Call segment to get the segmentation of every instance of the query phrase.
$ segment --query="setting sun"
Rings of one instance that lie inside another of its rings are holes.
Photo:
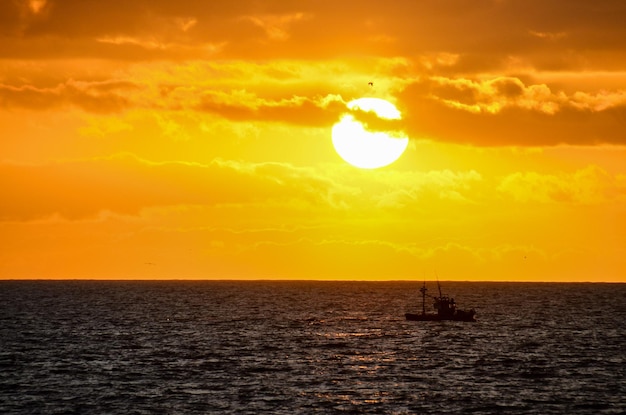
[[[405,137],[395,137],[389,132],[369,131],[364,124],[356,120],[351,114],[345,114],[333,128],[332,135],[333,144],[338,154],[346,161],[356,167],[369,169],[387,166],[399,158],[406,149],[409,140]],[[375,98],[361,98],[348,103],[347,107],[351,110],[357,110],[375,113],[380,118],[392,120],[397,120],[401,119],[400,113],[391,102]]]

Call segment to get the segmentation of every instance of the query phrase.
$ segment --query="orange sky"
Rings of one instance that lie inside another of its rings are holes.
[[[91,0],[1,0],[0,6],[0,278],[150,278],[431,279],[459,280],[626,281],[626,24],[625,1],[550,0],[301,1]],[[343,161],[332,147],[331,128],[346,111],[346,102],[363,97],[383,98],[395,104],[404,117],[398,126],[411,139],[407,150],[397,162],[376,170],[357,169]]]

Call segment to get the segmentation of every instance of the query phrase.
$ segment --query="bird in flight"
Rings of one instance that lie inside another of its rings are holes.
[[[368,82],[368,84],[371,88],[373,86],[373,82]]]

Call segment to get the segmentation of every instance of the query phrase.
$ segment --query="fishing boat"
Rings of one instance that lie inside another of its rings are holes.
[[[439,297],[434,297],[427,295],[426,282],[420,290],[422,297],[422,313],[405,313],[406,320],[417,321],[444,321],[448,320],[455,321],[461,321],[472,322],[477,321],[475,317],[476,313],[474,309],[468,311],[458,309],[455,300],[447,295],[442,294],[439,281],[437,281],[439,292]],[[427,296],[432,298],[434,302],[434,309],[438,312],[434,313],[426,313],[426,298]]]

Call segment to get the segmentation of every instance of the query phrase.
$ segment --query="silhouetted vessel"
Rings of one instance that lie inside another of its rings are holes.
[[[425,303],[426,293],[427,291],[426,284],[425,281],[423,287],[419,290],[422,294],[422,314],[410,313],[405,314],[406,320],[417,321],[442,321],[446,320],[457,321],[465,321],[472,322],[477,321],[475,317],[476,313],[474,309],[468,311],[457,309],[456,303],[454,299],[442,294],[440,286],[438,281],[439,297],[432,297],[434,301],[434,307],[437,313],[426,313]]]

